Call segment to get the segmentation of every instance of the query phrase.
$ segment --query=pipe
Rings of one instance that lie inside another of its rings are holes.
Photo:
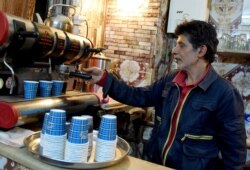
[[[68,94],[60,96],[40,98],[30,100],[24,99],[19,97],[1,96],[0,107],[0,128],[4,128],[8,129],[21,124],[25,124],[26,123],[21,121],[25,118],[33,117],[41,115],[47,112],[52,108],[58,108],[66,110],[67,115],[73,114],[82,113],[90,106],[94,106],[99,104],[99,99],[95,94],[91,93],[85,93],[73,92]]]

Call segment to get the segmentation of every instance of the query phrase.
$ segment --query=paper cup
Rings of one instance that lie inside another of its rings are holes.
[[[45,130],[45,132],[46,134],[58,136],[66,134],[66,111],[61,109],[51,109],[48,117],[47,124]]]
[[[52,96],[57,96],[62,95],[63,85],[64,87],[64,81],[56,80],[51,81],[53,82],[52,85]]]
[[[43,97],[47,97],[51,96],[52,85],[52,81],[42,80],[40,80],[39,83],[39,88],[40,96]]]
[[[34,99],[36,97],[37,93],[38,86],[39,82],[35,81],[33,81],[25,80],[24,83],[24,98],[27,99]]]
[[[88,119],[84,117],[78,116],[73,116],[71,120],[71,122],[68,134],[68,141],[72,143],[80,144],[87,143],[88,141]]]
[[[117,117],[114,115],[107,114],[107,115],[102,116],[100,125],[99,127],[98,138],[105,140],[111,140],[111,141],[116,139],[117,131]]]

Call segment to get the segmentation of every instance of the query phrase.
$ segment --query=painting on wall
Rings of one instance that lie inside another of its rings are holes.
[[[248,65],[237,64],[221,63],[214,63],[213,65],[216,71],[225,78],[233,83],[233,84],[239,91],[245,103],[245,106],[250,105],[250,66]]]
[[[218,29],[229,29],[236,28],[241,22],[242,11],[243,5],[243,0],[229,0],[231,1],[225,0],[212,0],[211,5],[210,18],[210,22]]]
[[[118,77],[129,85],[136,87],[149,85],[151,82],[151,76],[152,70],[149,66],[149,63],[135,61],[133,60],[117,60],[112,63],[111,62],[112,68],[111,69],[115,72]]]

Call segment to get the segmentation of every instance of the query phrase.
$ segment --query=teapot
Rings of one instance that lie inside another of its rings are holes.
[[[52,14],[51,10],[55,7],[58,6],[63,6],[68,7],[74,9],[74,13],[71,15],[73,16],[75,15],[75,11],[76,11],[74,6],[70,5],[62,4],[55,4],[51,6],[50,6],[48,10],[48,18],[45,19],[44,23],[47,27],[48,26],[63,30],[64,31],[72,33],[73,29],[73,24],[72,20],[68,17],[62,14]]]

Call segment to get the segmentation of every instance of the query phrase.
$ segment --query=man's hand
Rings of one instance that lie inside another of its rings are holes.
[[[91,67],[89,68],[82,68],[82,71],[91,75],[92,77],[92,79],[88,80],[86,80],[87,83],[94,84],[100,81],[104,73],[105,72],[101,69],[97,67]]]

